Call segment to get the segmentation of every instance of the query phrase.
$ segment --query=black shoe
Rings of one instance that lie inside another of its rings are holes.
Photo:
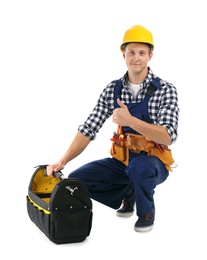
[[[153,228],[154,224],[155,215],[155,211],[153,208],[152,210],[148,212],[148,213],[143,216],[138,218],[137,222],[135,223],[134,230],[137,232],[144,232],[149,231]]]
[[[134,211],[135,198],[134,191],[133,193],[130,197],[126,197],[123,199],[121,208],[116,211],[116,215],[120,217],[129,217],[133,215]]]

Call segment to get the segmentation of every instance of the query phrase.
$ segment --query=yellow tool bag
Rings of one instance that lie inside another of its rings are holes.
[[[56,173],[56,178],[51,177],[46,175],[46,169],[47,165],[38,165],[32,176],[29,184],[28,193],[26,197],[27,205],[27,211],[30,218],[36,225],[50,240],[56,244],[72,243],[85,241],[84,240],[89,236],[92,225],[92,203],[86,186],[83,182],[76,178],[64,178],[62,172]]]

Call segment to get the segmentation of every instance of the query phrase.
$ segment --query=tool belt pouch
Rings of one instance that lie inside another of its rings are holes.
[[[126,165],[128,165],[129,159],[129,154],[128,147],[126,145],[126,138],[124,138],[121,140],[120,140],[117,138],[118,139],[113,141],[111,146],[110,153],[114,158],[122,162]]]
[[[139,153],[142,151],[144,151],[149,152],[154,146],[153,142],[148,141],[144,136],[133,134],[128,134],[127,137],[127,145],[128,147],[132,152]]]
[[[168,147],[164,148],[164,150],[162,154],[157,147],[153,147],[151,150],[149,155],[153,155],[159,158],[165,165],[168,171],[172,171],[171,165],[174,163],[174,159],[173,159],[171,150]]]

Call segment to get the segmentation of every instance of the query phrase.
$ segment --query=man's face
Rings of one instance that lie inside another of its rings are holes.
[[[126,62],[126,63],[128,70],[129,71],[133,73],[137,73],[141,72],[148,67],[147,66],[147,65],[150,60],[151,59],[153,54],[152,53],[147,45],[142,43],[129,43],[126,47],[125,51],[123,51],[123,56]]]

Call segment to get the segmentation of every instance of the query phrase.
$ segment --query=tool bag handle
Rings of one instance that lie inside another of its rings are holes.
[[[54,177],[56,178],[60,178],[61,180],[64,179],[65,179],[65,178],[64,174],[60,171],[56,171],[58,172],[53,172]],[[49,176],[47,174],[47,170],[45,167],[44,172],[44,176]]]
[[[66,177],[64,175],[61,171],[57,171],[59,172],[55,172],[53,173],[56,178],[65,179]]]

